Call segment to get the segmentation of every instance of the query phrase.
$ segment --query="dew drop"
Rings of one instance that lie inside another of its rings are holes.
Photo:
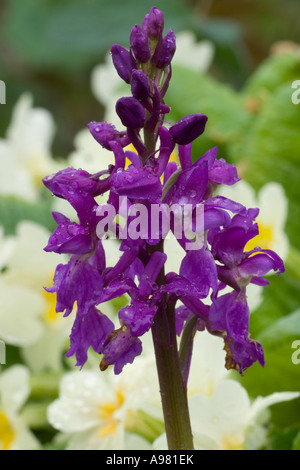
[[[180,204],[186,204],[188,202],[188,198],[186,196],[182,196],[180,200]]]

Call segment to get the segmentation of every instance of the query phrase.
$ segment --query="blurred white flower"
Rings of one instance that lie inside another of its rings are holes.
[[[86,128],[79,131],[74,140],[75,150],[68,156],[68,166],[78,169],[83,169],[92,174],[107,169],[111,165],[115,165],[115,160],[113,152],[103,148],[92,136],[89,130]],[[102,196],[101,200],[105,197],[107,198],[107,196]]]
[[[100,171],[107,168],[110,164],[114,164],[114,157],[113,152],[103,148],[92,136],[88,128],[87,128],[80,131],[76,136],[74,142],[75,150],[69,155],[68,159],[68,163],[70,166],[78,169],[81,168],[87,171],[92,174]]]
[[[207,40],[198,41],[195,35],[190,31],[182,31],[176,35],[176,51],[172,63],[174,65],[181,65],[198,72],[206,72],[209,68],[213,60],[215,52],[213,43]]]
[[[160,415],[160,402],[159,389],[156,376],[156,370],[153,355],[139,357],[131,364],[125,367],[121,375],[115,376],[111,368],[102,374],[99,369],[95,369],[70,372],[61,379],[59,398],[48,407],[48,420],[53,427],[69,436],[67,449],[86,450],[104,450],[128,449],[129,437],[127,430],[131,428],[136,410],[142,410]],[[140,436],[130,435],[131,446],[138,446],[144,449],[149,448],[149,443]]]
[[[189,400],[189,405],[195,448],[197,450],[253,450],[261,448],[266,442],[266,429],[260,419],[263,412],[272,405],[280,402],[289,401],[298,398],[300,394],[296,392],[285,392],[275,393],[266,397],[257,397],[252,404],[246,391],[241,384],[233,380],[222,380],[217,385],[213,393],[210,397],[201,394],[193,395]],[[154,442],[154,449],[159,450],[167,449],[166,444],[166,438],[163,434],[158,440]]]
[[[38,108],[33,108],[32,95],[25,93],[20,97],[13,110],[12,119],[5,138],[0,139],[0,159],[1,163],[0,184],[0,194],[7,196],[15,196],[29,201],[33,201],[37,200],[42,187],[42,178],[49,174],[53,173],[59,169],[59,165],[52,158],[50,149],[52,142],[55,128],[53,119],[51,115],[46,109]]]
[[[15,244],[16,242],[14,237],[12,236],[5,236],[4,230],[2,226],[0,226],[0,272],[6,265],[14,249]]]
[[[30,378],[28,369],[20,365],[16,365],[9,368],[4,371],[0,372],[0,450],[38,450],[40,445],[37,439],[29,429],[21,415],[20,411],[29,396],[30,391],[29,378]]]
[[[36,223],[28,221],[21,221],[17,226],[15,237],[10,237],[6,243],[14,241],[13,247],[6,262],[4,271],[0,276],[0,326],[1,338],[9,344],[20,347],[28,365],[36,371],[48,367],[56,369],[60,366],[62,349],[65,345],[71,325],[69,318],[62,318],[62,314],[55,313],[56,296],[45,291],[43,287],[51,286],[56,266],[60,263],[66,262],[67,258],[63,255],[43,252],[43,249],[46,245],[50,234],[47,229]]]
[[[229,377],[230,373],[225,367],[225,360],[226,354],[223,348],[224,344],[221,338],[212,335],[206,331],[196,332],[194,340],[193,351],[189,374],[188,389],[188,397],[201,393],[207,396],[211,396],[219,382],[225,378]]]

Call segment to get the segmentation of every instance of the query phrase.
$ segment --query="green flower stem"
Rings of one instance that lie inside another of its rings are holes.
[[[62,371],[58,372],[45,372],[35,373],[31,375],[30,381],[31,391],[30,398],[34,400],[46,397],[51,399],[55,399],[58,395],[59,383],[63,375]]]
[[[30,402],[22,409],[21,416],[24,421],[32,430],[36,430],[50,428],[51,426],[49,423],[47,416],[47,410],[49,406],[52,402],[51,400],[45,400],[41,402]]]
[[[185,386],[187,388],[187,381],[189,373],[190,361],[192,353],[193,344],[194,338],[196,331],[197,317],[193,316],[191,320],[190,319],[183,331],[179,351],[179,357],[181,369],[181,374],[184,380]]]
[[[144,160],[146,160],[148,156],[155,152],[156,144],[156,136],[152,129],[150,130],[146,128],[144,128],[144,144],[148,151],[145,157],[144,156]],[[150,118],[150,114],[147,112],[147,120]]]
[[[180,361],[177,346],[177,342],[175,326],[175,305],[165,302],[158,310],[155,316],[152,328],[152,334],[155,352],[158,375],[167,440],[169,450],[193,450],[193,439],[190,421],[186,391],[181,373]],[[162,270],[157,280],[158,285],[164,284],[164,270]],[[163,244],[161,243],[148,249],[153,252],[156,249],[162,250]]]
[[[164,425],[163,421],[156,418],[150,415],[142,410],[134,411],[130,410],[127,414],[125,427],[126,431],[137,434],[143,437],[150,442],[153,443],[155,439],[159,437],[164,431]]]

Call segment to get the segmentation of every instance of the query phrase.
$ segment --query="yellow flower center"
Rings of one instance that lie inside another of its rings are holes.
[[[58,313],[56,311],[56,293],[47,292],[44,288],[43,290],[43,295],[44,299],[46,302],[46,308],[43,314],[43,318],[46,323],[46,324],[51,325],[55,324],[58,320],[60,317]],[[50,276],[47,285],[51,285],[53,277],[52,275],[50,280]]]
[[[221,440],[221,444],[222,450],[242,450],[244,449],[243,442],[234,435],[233,434],[230,434],[223,436]]]
[[[170,162],[174,162],[179,163],[179,158],[177,153],[174,149],[170,156],[169,161]],[[135,147],[131,144],[130,144],[124,149],[130,151],[137,153]],[[130,161],[126,156],[125,168],[126,170],[131,163]]]
[[[15,438],[15,433],[7,417],[3,411],[0,411],[0,450],[9,450]]]
[[[249,251],[259,246],[263,249],[272,249],[272,245],[274,240],[274,228],[272,224],[264,224],[260,222],[258,222],[259,234],[255,237],[253,239],[249,240],[245,247],[245,251]]]
[[[123,150],[128,151],[130,151],[136,153],[137,153],[137,152],[135,148],[132,144],[130,144]],[[131,163],[131,162],[126,156],[125,165],[125,169],[127,169]]]
[[[49,325],[53,325],[58,320],[59,316],[56,311],[56,294],[52,293],[50,293],[44,290],[44,297],[46,301],[47,305],[46,309],[44,312],[43,317],[45,322]]]
[[[28,172],[31,175],[33,184],[36,190],[40,190],[42,187],[42,179],[47,172],[48,168],[47,168],[44,155],[39,153],[35,153],[35,154],[30,157],[31,158],[26,158],[21,164]]]
[[[179,158],[177,153],[174,149],[170,156],[169,161],[170,162],[174,162],[179,163]]]
[[[116,431],[119,421],[115,418],[114,413],[121,408],[125,400],[124,393],[120,389],[116,391],[116,396],[114,401],[109,401],[100,406],[98,409],[99,416],[103,422],[103,424],[99,432],[99,437],[105,437],[103,436],[113,435]]]

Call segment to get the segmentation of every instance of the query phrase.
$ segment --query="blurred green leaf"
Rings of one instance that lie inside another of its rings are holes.
[[[300,337],[300,308],[294,312],[279,319],[273,323],[267,328],[262,331],[259,337],[260,340],[264,345],[266,347],[278,346],[280,342],[284,341],[287,339]]]
[[[274,427],[269,435],[269,443],[271,450],[299,450],[293,446],[297,438],[297,429],[291,428],[284,428]]]
[[[293,91],[291,85],[300,75],[300,55],[298,50],[297,52],[272,56],[262,64],[249,80],[243,91],[245,102],[254,117],[251,125],[239,141],[232,141],[228,147],[228,152],[232,161],[244,169],[243,177],[256,189],[271,181],[276,181],[284,186],[289,202],[289,210],[286,230],[292,245],[299,250],[299,227],[300,213],[298,184],[300,176],[300,106],[293,104],[291,99]]]
[[[299,249],[299,229],[300,211],[298,183],[300,179],[300,107],[291,102],[292,91],[291,83],[300,77],[300,57],[297,53],[284,55],[267,60],[252,77],[243,92],[237,93],[228,85],[218,82],[207,75],[203,75],[180,67],[174,67],[172,86],[168,91],[166,100],[172,109],[171,118],[175,120],[182,118],[185,114],[203,113],[208,116],[206,131],[193,145],[193,151],[199,156],[211,146],[216,145],[221,149],[221,156],[238,165],[240,174],[245,179],[257,190],[267,182],[276,181],[283,185],[289,200],[289,209],[287,225],[287,233],[293,246]]]
[[[293,450],[300,450],[300,429],[298,433],[296,436],[293,441],[292,451]]]
[[[272,55],[262,63],[255,72],[249,78],[243,89],[243,93],[252,97],[252,98],[265,99],[272,96],[272,93],[276,92],[276,89],[285,84],[290,87],[292,82],[298,77],[300,77],[300,65],[299,52],[289,52],[291,53],[276,54]]]
[[[213,68],[216,69],[216,76],[221,74],[223,82],[228,82],[234,86],[239,88],[245,81],[250,71],[251,60],[248,50],[246,46],[243,32],[243,28],[240,22],[232,19],[218,18],[195,19],[194,24],[194,28],[199,39],[209,40],[214,44],[215,50],[215,55],[213,64]]]
[[[45,202],[30,203],[17,198],[0,196],[0,225],[3,226],[6,234],[13,234],[18,223],[22,220],[30,220],[39,223],[52,231],[57,227],[52,217],[49,203]]]
[[[289,210],[286,230],[292,245],[299,248],[299,223],[300,217],[299,194],[300,167],[299,163],[300,151],[300,107],[291,103],[291,89],[289,84],[285,84],[277,88],[276,94],[272,96],[256,119],[252,127],[245,137],[242,156],[246,167],[245,178],[256,190],[269,181],[276,181],[284,186],[289,202]],[[233,160],[238,161],[241,156],[240,151],[234,154]]]
[[[188,114],[201,113],[208,115],[208,120],[205,133],[193,143],[193,150],[203,152],[212,145],[216,145],[220,146],[225,145],[232,141],[236,142],[242,139],[246,129],[250,126],[253,118],[251,114],[247,112],[244,106],[244,98],[234,91],[232,87],[223,83],[220,83],[207,75],[201,74],[195,71],[186,69],[180,66],[173,66],[173,72],[172,85],[167,92],[166,101],[172,110],[171,117],[173,120],[177,120]]]
[[[25,60],[39,69],[47,67],[59,67],[64,69],[81,67],[99,61],[114,43],[129,44],[129,37],[130,29],[137,23],[141,23],[144,16],[154,4],[149,0],[141,2],[134,0],[67,0],[63,2],[56,0],[29,0],[22,2],[15,0],[10,0],[7,5],[4,27],[5,36],[12,44]],[[156,6],[164,11],[166,24],[166,28],[171,27],[175,30],[182,27],[188,20],[190,12],[189,6],[179,0],[159,0]]]
[[[276,318],[280,314],[285,313],[285,309],[283,305],[283,297],[289,295],[285,287],[282,283],[278,289],[273,286],[272,294],[280,290],[280,296],[273,298],[270,296],[265,299],[262,306],[250,317],[251,325],[251,336],[260,341],[263,346],[265,355],[265,367],[263,368],[256,362],[251,369],[248,369],[241,381],[250,395],[254,397],[258,395],[268,395],[275,392],[286,391],[300,391],[300,365],[293,362],[292,357],[294,350],[292,346],[294,341],[300,339],[300,309],[280,317]],[[297,399],[290,402],[274,405],[272,408],[272,413],[273,421],[282,426],[291,425],[300,426],[300,400]],[[269,326],[261,330],[260,335],[256,332],[259,323],[266,323],[268,319]],[[278,299],[281,299],[279,305],[277,305]],[[275,304],[278,310],[274,312]]]

